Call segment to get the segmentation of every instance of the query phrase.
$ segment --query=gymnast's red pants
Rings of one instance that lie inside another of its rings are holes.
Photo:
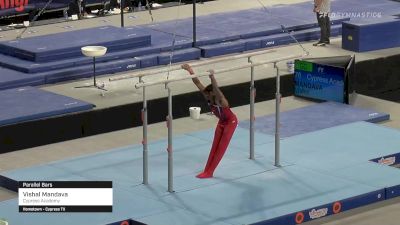
[[[222,158],[228,146],[236,128],[238,123],[236,117],[235,117],[227,121],[222,122],[221,119],[218,123],[215,131],[214,138],[212,146],[207,163],[205,167],[204,172],[196,176],[200,178],[205,178],[212,177],[215,170]]]

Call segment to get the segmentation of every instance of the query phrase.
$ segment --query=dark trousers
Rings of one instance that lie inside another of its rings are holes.
[[[123,2],[123,7],[121,8],[125,8],[127,7],[132,8],[133,6],[131,0],[122,0]],[[118,0],[111,0],[110,3],[109,9],[118,8],[119,6],[119,5],[117,1]]]
[[[330,26],[331,26],[330,21],[329,15],[327,14],[323,14],[317,13],[317,18],[319,26],[321,30],[321,34],[320,41],[323,42],[329,42],[331,29]]]
[[[133,2],[133,6],[136,7],[140,6],[139,5],[139,1],[141,6],[146,6],[146,0],[134,0]],[[149,0],[148,2],[150,3],[152,1]]]

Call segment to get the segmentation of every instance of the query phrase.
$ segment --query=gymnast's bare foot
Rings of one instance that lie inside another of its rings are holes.
[[[213,175],[206,172],[201,172],[203,173],[198,174],[196,177],[200,179],[212,178],[213,176]]]

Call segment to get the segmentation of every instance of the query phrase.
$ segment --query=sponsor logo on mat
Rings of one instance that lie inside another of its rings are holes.
[[[395,164],[396,160],[396,157],[394,156],[386,158],[383,157],[377,161],[379,162],[377,163],[389,166]]]
[[[266,41],[266,46],[273,45],[275,44],[275,41],[268,41],[267,43]]]
[[[133,69],[137,67],[137,65],[135,64],[131,64],[126,67],[128,69]]]
[[[320,209],[317,209],[319,210],[313,209],[309,212],[309,215],[311,219],[315,219],[320,218],[326,216],[328,212],[328,208],[324,208]]]

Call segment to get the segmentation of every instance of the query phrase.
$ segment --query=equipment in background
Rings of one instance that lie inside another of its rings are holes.
[[[300,60],[295,60],[294,86],[294,96],[305,97],[310,99],[326,101],[333,101],[349,104],[349,93],[353,93],[352,80],[354,74],[355,56],[344,56],[332,57],[316,58]]]
[[[100,86],[99,87],[96,81],[96,69],[95,65],[96,61],[96,57],[99,57],[105,55],[107,51],[107,48],[103,46],[86,46],[81,48],[82,54],[88,57],[93,57],[93,85],[87,85],[75,87],[76,88],[96,88],[104,91],[108,91],[104,88],[104,85]]]
[[[358,52],[364,52],[369,51],[389,48],[400,47],[400,20],[395,17],[385,17],[381,18],[353,20],[347,22],[343,22],[342,35],[342,48],[348,50]]]

